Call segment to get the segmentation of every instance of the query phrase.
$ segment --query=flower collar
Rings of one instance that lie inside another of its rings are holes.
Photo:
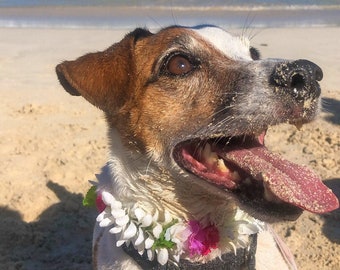
[[[204,258],[213,251],[217,251],[216,255],[221,256],[221,250],[232,250],[236,253],[236,247],[246,247],[247,244],[245,240],[249,235],[259,233],[264,227],[264,223],[250,216],[238,208],[231,222],[219,228],[213,224],[203,224],[197,220],[185,220],[173,216],[166,210],[162,213],[156,209],[146,209],[138,202],[133,203],[131,207],[126,206],[108,191],[104,191],[96,192],[96,187],[93,186],[87,194],[83,202],[84,205],[96,205],[100,213],[96,219],[100,227],[105,227],[109,228],[109,233],[117,235],[116,246],[120,247],[124,244],[127,246],[132,245],[141,256],[146,253],[148,260],[152,261],[156,258],[159,264],[165,265],[169,260],[176,264],[182,259],[188,259],[194,261]]]

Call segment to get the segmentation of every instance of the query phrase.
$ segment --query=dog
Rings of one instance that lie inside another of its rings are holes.
[[[283,123],[289,123],[298,127],[313,120],[320,109],[320,87],[318,82],[323,78],[322,69],[308,60],[260,59],[260,52],[250,45],[246,37],[233,35],[219,27],[210,25],[202,25],[194,27],[174,26],[165,28],[154,34],[146,29],[138,28],[104,51],[86,54],[73,61],[65,61],[55,67],[58,79],[67,92],[75,96],[82,96],[105,113],[110,143],[110,158],[95,182],[97,204],[99,211],[93,235],[93,269],[297,269],[292,254],[268,224],[280,220],[294,220],[305,210],[315,213],[324,213],[339,208],[339,203],[335,196],[310,169],[290,162],[268,150],[264,143],[267,127]]]

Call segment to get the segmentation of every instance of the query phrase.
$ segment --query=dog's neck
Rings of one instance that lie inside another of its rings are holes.
[[[210,213],[220,210],[223,216],[233,216],[236,210],[236,206],[233,200],[227,197],[225,193],[219,189],[207,183],[184,175],[182,171],[177,171],[174,164],[166,164],[171,169],[171,173],[163,168],[168,161],[163,160],[151,151],[147,155],[135,150],[130,150],[124,145],[115,129],[111,129],[110,133],[111,137],[111,152],[108,164],[110,168],[110,176],[114,183],[109,181],[106,188],[123,202],[131,202],[132,204],[137,201],[145,205],[145,207],[150,209],[154,208],[161,212],[167,210],[175,216],[188,220],[192,218],[201,219],[207,216],[213,218]],[[214,223],[218,223],[218,220],[210,220]],[[218,216],[219,221],[221,216]]]
[[[130,150],[124,145],[118,132],[114,129],[110,129],[111,152],[108,164],[110,180],[105,184],[107,189],[115,196],[129,207],[138,202],[148,209],[154,209],[160,212],[169,211],[174,217],[186,220],[194,219],[212,223],[218,226],[230,221],[228,217],[234,217],[238,208],[232,195],[209,183],[196,177],[191,177],[169,161],[164,160],[152,151],[145,154],[140,151]]]
[[[200,182],[196,184],[195,180],[177,173],[176,177],[161,169],[159,165],[137,152],[127,150],[120,141],[118,135],[111,139],[113,149],[110,160],[101,175],[97,176],[99,181],[98,190],[110,199],[106,199],[106,205],[110,206],[112,200],[120,205],[126,213],[130,213],[128,218],[136,224],[132,226],[138,228],[144,236],[152,233],[142,226],[138,227],[141,221],[135,213],[139,211],[147,215],[153,216],[153,226],[161,224],[161,229],[164,233],[173,221],[172,231],[182,230],[184,236],[186,230],[193,230],[190,224],[194,223],[202,229],[209,227],[218,231],[220,239],[207,255],[193,255],[184,248],[169,255],[169,259],[179,260],[184,259],[197,263],[207,263],[224,254],[234,252],[240,248],[246,248],[250,245],[249,236],[262,230],[264,224],[240,210],[218,189]],[[99,218],[100,220],[113,218],[108,214]],[[186,242],[189,236],[187,235],[180,240]],[[128,242],[124,240],[117,245]],[[155,239],[159,236],[151,235]],[[105,220],[102,224],[106,224]]]

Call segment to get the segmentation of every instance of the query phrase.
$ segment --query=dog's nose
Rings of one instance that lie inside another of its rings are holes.
[[[315,98],[320,96],[320,88],[317,83],[317,81],[322,81],[323,73],[320,67],[310,61],[301,59],[291,62],[282,62],[276,65],[274,68],[271,78],[272,83],[276,86],[280,86],[286,88],[290,95],[298,101],[304,100],[308,98]]]

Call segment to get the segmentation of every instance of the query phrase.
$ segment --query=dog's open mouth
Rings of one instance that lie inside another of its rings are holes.
[[[278,210],[282,208],[290,208],[290,212],[296,213],[296,210],[301,209],[316,213],[323,213],[331,211],[338,208],[339,204],[337,199],[330,189],[325,186],[317,175],[307,167],[295,164],[268,150],[264,144],[265,130],[260,136],[243,136],[230,138],[224,137],[203,140],[197,139],[182,142],[175,147],[174,156],[178,165],[205,180],[221,188],[234,193],[243,201],[250,203],[254,203],[262,207],[269,206]]]

